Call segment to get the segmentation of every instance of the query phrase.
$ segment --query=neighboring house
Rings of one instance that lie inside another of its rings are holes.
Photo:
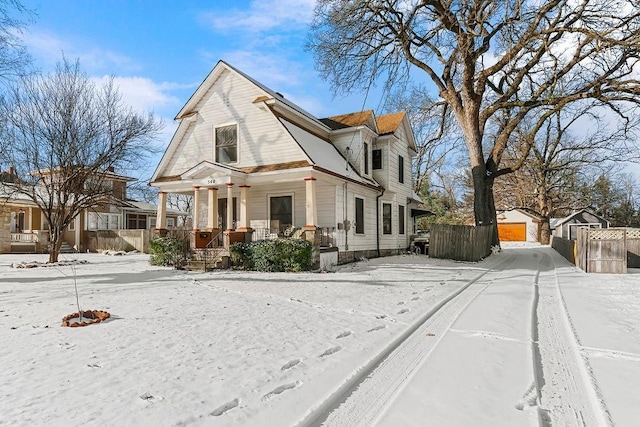
[[[106,230],[139,229],[151,229],[155,227],[156,206],[127,200],[126,185],[134,179],[110,171],[105,182],[112,188],[112,202],[82,212],[65,230],[63,236],[64,247],[83,251],[89,248],[87,232]],[[22,194],[10,194],[1,183],[17,178],[12,168],[0,174],[0,253],[47,252],[49,240],[48,224],[40,208],[31,200]],[[175,224],[179,213],[169,210],[167,221],[170,226]]]
[[[571,240],[576,240],[577,236],[577,228],[581,227],[600,228],[609,228],[610,222],[602,217],[596,214],[583,209],[564,218],[552,218],[550,222],[550,227],[552,232],[552,236],[560,237]]]
[[[318,119],[287,99],[220,60],[176,116],[179,125],[151,180],[151,185],[160,189],[157,229],[165,228],[167,192],[194,195],[193,231],[224,232],[226,244],[238,240],[270,238],[285,234],[315,232],[324,244],[339,248],[341,263],[357,257],[394,254],[407,249],[413,226],[412,209],[419,204],[412,192],[412,160],[416,153],[415,141],[407,115],[403,112],[377,117],[371,110]]]

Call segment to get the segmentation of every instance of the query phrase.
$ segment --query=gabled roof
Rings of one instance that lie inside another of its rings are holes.
[[[402,111],[381,116],[377,118],[378,133],[381,135],[392,133],[396,131],[400,126],[403,120],[406,115],[406,112]]]
[[[596,217],[609,224],[609,221],[603,217],[597,214],[586,209],[581,209],[564,218],[555,218],[555,223],[553,218],[551,224],[550,223],[551,228],[555,228],[569,221],[575,217],[583,213],[586,213],[595,217]]]
[[[321,119],[319,120],[328,126],[333,130],[345,129],[345,128],[361,126],[368,126],[374,131],[378,132],[375,116],[372,110],[366,110],[364,111],[356,112],[339,115]]]
[[[196,112],[195,107],[205,95],[224,71],[227,70],[240,76],[247,80],[264,92],[266,93],[258,98],[253,102],[262,102],[272,100],[285,105],[298,113],[315,122],[318,126],[326,127],[322,122],[299,106],[287,99],[281,94],[265,86],[251,77],[222,60],[220,60],[192,95],[184,106],[178,113],[174,119],[177,120],[184,118]]]
[[[512,211],[516,211],[521,213],[531,218],[535,221],[542,221],[543,218],[541,216],[527,208],[513,208],[509,209],[499,210],[497,212],[505,213],[506,212]]]

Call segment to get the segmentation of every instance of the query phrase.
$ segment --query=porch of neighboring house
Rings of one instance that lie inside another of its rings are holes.
[[[36,208],[28,207],[17,207],[8,209],[9,223],[9,252],[14,253],[44,253],[48,251],[49,239],[49,230],[43,229],[40,211]]]
[[[312,242],[317,249],[315,263],[316,267],[320,262],[320,253],[337,250],[338,238],[335,227],[318,227],[318,212],[316,188],[316,179],[307,177],[297,184],[286,183],[276,192],[272,186],[253,187],[246,185],[236,185],[230,182],[217,186],[194,186],[190,192],[193,198],[192,230],[168,230],[166,226],[166,211],[168,192],[160,191],[157,216],[156,235],[168,235],[182,239],[188,251],[186,256],[193,269],[228,268],[229,246],[236,242],[249,242],[281,238],[304,239]]]

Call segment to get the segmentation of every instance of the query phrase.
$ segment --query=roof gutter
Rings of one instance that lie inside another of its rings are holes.
[[[382,188],[382,192],[376,197],[376,240],[377,254],[378,258],[381,256],[380,251],[380,204],[379,199],[383,196],[385,192],[385,187],[380,187]]]

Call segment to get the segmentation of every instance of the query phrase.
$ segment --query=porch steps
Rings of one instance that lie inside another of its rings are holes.
[[[221,248],[214,248],[212,249],[198,249],[194,251],[185,268],[186,270],[195,271],[208,271],[216,269],[225,269],[229,268],[229,253],[227,249]]]
[[[64,253],[66,254],[75,252],[72,246],[67,242],[65,241],[63,241],[60,248],[60,253]]]

